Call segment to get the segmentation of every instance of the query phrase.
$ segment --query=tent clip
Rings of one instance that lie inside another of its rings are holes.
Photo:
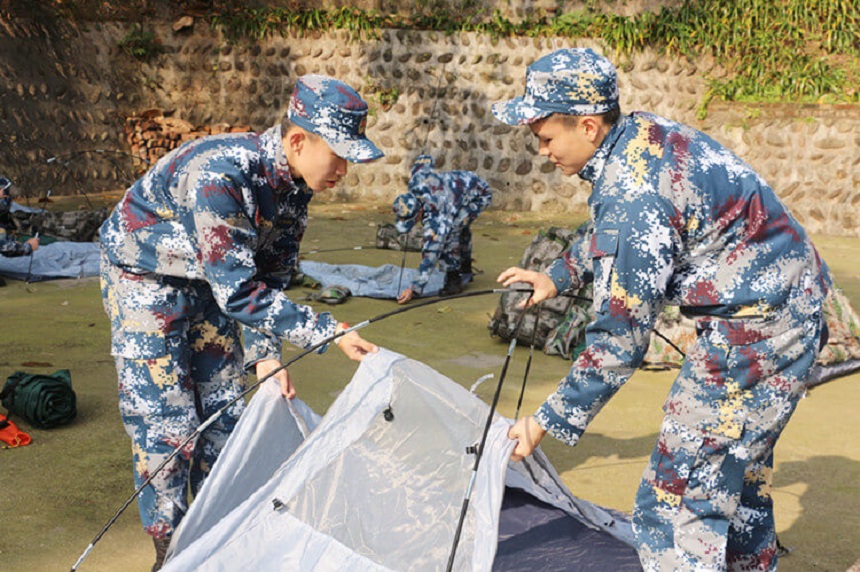
[[[284,503],[279,499],[275,497],[272,501],[273,506],[273,510],[277,511],[284,507]]]
[[[477,455],[479,447],[478,443],[473,444],[475,445],[467,446],[465,450],[467,454],[476,455]]]
[[[394,418],[394,415],[392,410],[390,406],[383,411],[383,416],[386,422],[392,422]]]

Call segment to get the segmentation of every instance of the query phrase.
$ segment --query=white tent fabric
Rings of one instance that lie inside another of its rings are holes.
[[[386,350],[365,359],[350,382],[321,421],[299,400],[290,403],[280,398],[276,383],[264,384],[248,406],[212,473],[173,538],[164,572],[192,570],[323,571],[445,570],[475,457],[467,449],[480,441],[489,406],[456,383],[423,364]],[[491,427],[474,486],[454,565],[455,570],[491,571],[498,544],[499,518],[505,487],[518,488],[592,527],[632,544],[629,523],[590,503],[572,497],[540,450],[522,463],[508,463],[513,444],[506,436],[510,421],[496,415]]]

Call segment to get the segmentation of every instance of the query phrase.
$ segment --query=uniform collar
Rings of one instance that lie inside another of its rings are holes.
[[[609,156],[621,135],[625,130],[630,121],[629,116],[622,116],[612,127],[596,151],[583,168],[579,171],[578,176],[584,180],[593,184],[601,177]]]
[[[307,192],[313,192],[305,185],[298,185],[292,177],[283,144],[281,127],[279,123],[265,131],[260,137],[260,153],[264,157],[265,175],[270,187],[285,194],[291,194],[300,190]]]

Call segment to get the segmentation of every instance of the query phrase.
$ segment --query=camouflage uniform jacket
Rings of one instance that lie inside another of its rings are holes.
[[[586,328],[586,348],[574,363],[570,372],[535,415],[538,423],[559,439],[573,446],[597,412],[639,366],[646,352],[651,331],[664,304],[678,305],[687,315],[707,315],[727,320],[758,317],[801,320],[819,310],[830,286],[828,270],[803,229],[761,177],[729,150],[697,130],[650,114],[636,113],[620,119],[579,174],[594,186],[588,201],[593,229],[546,270],[560,292],[593,279],[595,320]]]
[[[409,190],[421,203],[423,210],[423,235],[422,260],[418,269],[419,275],[411,287],[416,294],[421,294],[439,260],[449,238],[475,220],[480,213],[490,205],[492,198],[492,192],[487,182],[471,171],[457,171],[437,172],[429,168],[415,169],[408,186]]]
[[[243,326],[246,367],[266,358],[281,358],[280,338],[306,348],[333,334],[337,323],[329,313],[316,314],[311,308],[293,303],[280,291],[287,287],[296,264],[300,242],[307,224],[307,205],[313,193],[303,182],[298,184],[292,179],[283,149],[280,125],[261,134],[249,133],[209,136],[186,144],[168,154],[130,188],[101,229],[101,245],[111,263],[131,273],[150,273],[207,282],[220,309]]]
[[[0,228],[0,255],[11,257],[23,256],[32,254],[32,247],[27,243],[21,243],[7,236],[5,229]]]

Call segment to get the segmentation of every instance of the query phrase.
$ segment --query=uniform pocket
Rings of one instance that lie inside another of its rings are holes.
[[[618,232],[613,228],[594,232],[592,236],[589,251],[592,261],[594,274],[593,287],[593,306],[596,311],[600,311],[610,298],[612,274],[618,247]]]
[[[166,337],[161,331],[151,332],[120,331],[114,332],[112,343],[112,355],[135,360],[145,360],[161,358],[168,354],[168,346]]]
[[[682,502],[689,508],[695,507],[696,503],[709,500],[722,495],[727,467],[733,465],[729,453],[730,447],[734,440],[721,435],[707,433],[696,427],[681,423],[668,416],[663,422],[650,469],[654,473],[648,478],[659,500],[671,506],[680,506]]]

